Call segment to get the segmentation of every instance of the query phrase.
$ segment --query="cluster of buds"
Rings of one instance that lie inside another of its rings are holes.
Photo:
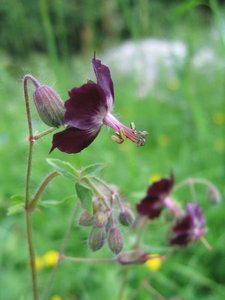
[[[123,247],[124,242],[122,233],[120,229],[120,224],[124,226],[131,226],[134,220],[134,216],[129,207],[128,204],[122,201],[117,191],[113,188],[110,193],[103,188],[101,189],[101,185],[98,185],[98,190],[100,189],[103,196],[105,196],[104,202],[101,200],[103,199],[96,196],[93,197],[93,214],[89,213],[85,209],[81,214],[79,218],[79,225],[84,226],[92,227],[91,231],[88,238],[88,245],[92,251],[96,251],[102,248],[106,241],[110,250],[116,254],[120,253]],[[119,215],[117,208],[119,205]]]

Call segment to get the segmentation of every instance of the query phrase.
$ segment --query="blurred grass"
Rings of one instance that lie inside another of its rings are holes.
[[[213,181],[220,189],[224,198],[225,189],[224,182],[225,175],[224,164],[225,135],[224,123],[215,122],[215,115],[219,112],[224,113],[225,96],[224,91],[224,53],[219,39],[213,46],[221,63],[221,67],[213,66],[205,73],[190,67],[189,60],[176,75],[177,86],[174,90],[170,84],[175,78],[168,78],[168,86],[159,86],[159,91],[141,100],[135,99],[136,86],[131,82],[118,80],[117,74],[113,74],[116,95],[115,110],[126,124],[134,120],[138,128],[148,130],[150,134],[144,147],[139,148],[128,141],[120,145],[111,142],[109,129],[104,128],[94,143],[87,149],[76,155],[66,155],[55,150],[50,157],[71,161],[77,168],[96,162],[104,162],[108,166],[103,172],[104,179],[119,186],[126,199],[134,205],[139,199],[136,194],[143,195],[148,185],[150,175],[157,173],[166,177],[172,167],[178,182],[190,176],[203,177]],[[34,54],[25,61],[16,61],[5,53],[0,52],[0,83],[1,108],[0,129],[1,188],[0,193],[0,299],[30,299],[28,280],[27,251],[23,216],[6,217],[6,210],[10,204],[10,196],[14,194],[23,194],[27,146],[26,139],[27,131],[21,79],[26,72],[30,72],[42,81],[51,85],[60,93],[63,99],[67,100],[67,90],[74,86],[78,86],[89,78],[90,68],[90,55],[71,57],[69,64],[55,57],[54,42],[49,47],[48,55]],[[224,246],[225,242],[224,223],[224,203],[214,206],[208,203],[206,189],[198,187],[199,201],[204,209],[208,227],[207,239],[213,246],[213,251],[209,252],[199,243],[181,251],[176,252],[165,261],[159,272],[152,273],[143,266],[132,266],[125,299],[158,299],[142,286],[145,279],[167,299],[177,296],[187,299],[224,299],[225,293]],[[100,299],[115,300],[122,280],[123,270],[117,266],[112,268],[107,265],[84,265],[65,262],[60,269],[51,293],[60,295],[62,299]],[[209,27],[198,12],[193,11],[181,22],[183,15],[174,17],[178,10],[174,10],[174,16],[163,19],[168,23],[159,26],[159,20],[151,20],[151,24],[155,24],[155,35],[163,36],[168,30],[170,37],[183,39],[188,47],[190,61],[195,50],[202,45],[209,45]],[[39,211],[34,216],[35,243],[37,255],[42,255],[51,249],[58,249],[67,223],[72,212],[72,206]],[[36,143],[31,187],[35,189],[42,177],[52,169],[45,161],[51,144],[51,137],[46,137]],[[88,230],[75,225],[68,249],[68,254],[78,256],[110,256],[109,250],[105,249],[96,254],[91,254],[86,245]],[[166,249],[165,237],[167,230],[163,217],[150,229],[144,241],[146,249],[154,252]],[[74,193],[74,187],[64,179],[56,178],[43,195],[44,199],[60,199]],[[175,194],[175,198],[183,203],[191,200],[188,188]],[[50,272],[49,267],[39,271],[39,285],[43,286]],[[34,110],[34,129],[40,131],[45,129]],[[130,13],[138,17],[135,11],[129,12],[126,5],[123,12],[127,14],[127,21],[131,21]],[[133,22],[130,29],[136,40],[136,35]],[[126,234],[127,244],[131,244],[132,236]],[[49,31],[50,40],[54,40],[54,32]],[[160,11],[165,7],[159,3]],[[40,0],[40,4],[44,5],[46,1]],[[15,36],[15,42],[21,42]]]

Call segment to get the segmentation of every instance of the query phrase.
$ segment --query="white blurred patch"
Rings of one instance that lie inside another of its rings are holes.
[[[137,92],[138,96],[143,97],[147,95],[151,91],[152,91],[159,78],[163,77],[166,81],[174,77],[176,72],[176,68],[181,66],[184,62],[187,55],[186,45],[181,41],[169,41],[157,39],[147,39],[135,42],[133,41],[128,41],[118,47],[112,49],[103,55],[102,60],[105,64],[109,65],[111,69],[125,77],[132,75],[137,86]]]

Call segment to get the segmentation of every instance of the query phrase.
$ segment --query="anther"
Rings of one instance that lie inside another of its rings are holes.
[[[135,131],[136,129],[135,123],[133,122],[130,123],[130,128]]]
[[[125,141],[122,139],[117,135],[112,135],[111,137],[112,141],[117,142],[115,143],[121,144]]]
[[[119,132],[120,134],[121,139],[125,140],[126,138],[126,136],[123,128],[120,128]]]
[[[148,134],[148,132],[146,131],[138,131],[138,133],[141,137],[145,138]]]
[[[137,142],[136,142],[138,146],[144,146],[145,142],[145,139],[143,137],[140,136],[137,138]]]

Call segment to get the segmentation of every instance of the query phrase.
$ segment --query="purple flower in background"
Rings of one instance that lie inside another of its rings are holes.
[[[176,221],[172,228],[171,236],[170,240],[170,244],[175,245],[177,245],[183,247],[190,243],[195,241],[201,238],[201,236],[205,234],[207,230],[205,226],[205,220],[201,209],[198,204],[192,203],[188,203],[186,206],[186,210],[185,214]]]
[[[102,64],[100,60],[96,59],[94,54],[92,61],[93,68],[97,79],[97,83],[89,82],[78,88],[74,88],[69,91],[70,98],[66,101],[64,106],[65,108],[64,123],[69,126],[63,131],[55,134],[53,138],[51,151],[57,148],[63,152],[70,153],[78,153],[92,143],[97,136],[103,124],[104,124],[112,128],[116,133],[112,138],[115,142],[122,143],[126,137],[138,145],[144,145],[145,141],[144,136],[148,133],[144,132],[137,132],[134,127],[130,128],[124,125],[120,122],[111,114],[114,104],[114,90],[109,68],[106,65]]]
[[[143,198],[139,204],[137,204],[137,210],[139,214],[143,216],[147,216],[149,219],[153,219],[159,216],[162,210],[166,205],[165,199],[166,200],[173,187],[174,183],[174,177],[172,172],[171,171],[170,178],[163,178],[159,181],[155,182],[151,185],[150,186],[147,191],[147,195]]]

